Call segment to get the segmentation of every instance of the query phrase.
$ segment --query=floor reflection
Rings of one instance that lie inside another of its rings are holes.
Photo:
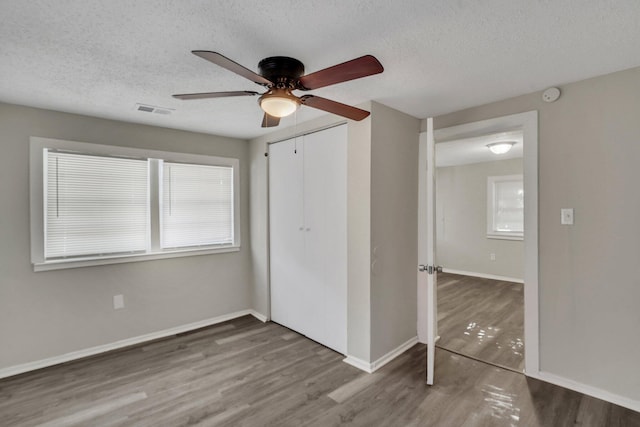
[[[524,368],[524,301],[522,284],[443,273],[438,275],[438,332],[440,336],[439,347],[480,360],[521,372]]]

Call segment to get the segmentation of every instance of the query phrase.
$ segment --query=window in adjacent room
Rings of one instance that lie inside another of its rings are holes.
[[[42,270],[231,251],[239,249],[239,235],[238,160],[218,157],[164,152],[37,138],[31,138],[31,193],[32,261],[36,270]]]
[[[524,200],[523,175],[509,175],[507,176],[494,176],[488,177],[487,194],[487,238],[519,240],[523,240],[524,222]]]

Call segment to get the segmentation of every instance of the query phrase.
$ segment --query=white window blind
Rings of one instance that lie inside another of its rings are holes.
[[[487,231],[490,236],[509,236],[522,238],[524,229],[524,192],[522,175],[513,175],[509,176],[503,176],[489,177],[488,184],[488,229]]]
[[[146,160],[129,159],[59,152],[45,150],[45,241],[45,259],[137,252],[147,250],[149,237],[148,164]]]
[[[233,167],[228,167],[164,162],[162,169],[163,176],[162,181],[161,240],[161,248],[173,248],[208,245],[221,245],[232,244],[234,240],[234,220]]]

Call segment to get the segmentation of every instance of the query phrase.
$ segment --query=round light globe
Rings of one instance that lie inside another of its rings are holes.
[[[487,145],[487,146],[491,152],[498,155],[507,153],[507,152],[511,150],[511,149],[515,143],[514,141],[505,141],[503,142],[498,142],[490,144]]]
[[[273,95],[269,94],[263,96],[260,100],[260,105],[264,112],[271,116],[280,118],[285,117],[295,112],[299,105],[296,99],[291,95],[285,93],[281,95],[278,93],[274,93]]]

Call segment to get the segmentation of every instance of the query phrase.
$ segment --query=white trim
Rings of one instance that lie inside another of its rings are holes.
[[[251,315],[264,322],[265,316],[251,309],[247,309],[224,315],[163,330],[102,345],[92,347],[36,361],[0,369],[0,379],[47,367],[71,361],[80,359],[150,341],[171,336],[228,321],[242,316]]]
[[[369,363],[361,359],[357,358],[353,356],[347,355],[347,357],[342,361],[357,368],[368,373],[373,373],[372,364]]]
[[[504,281],[519,283],[524,283],[524,280],[522,279],[515,278],[490,274],[466,271],[447,268],[443,268],[443,273],[448,273],[461,275],[475,277]]]
[[[227,246],[227,247],[200,249],[192,249],[165,251],[156,253],[123,255],[110,256],[109,258],[101,257],[92,258],[92,257],[69,260],[53,260],[40,263],[34,263],[33,268],[35,272],[92,266],[134,262],[149,261],[170,258],[216,254],[223,253],[237,252],[241,249],[236,246]]]
[[[268,322],[269,320],[267,316],[252,309],[250,310],[249,311],[249,315],[250,314],[257,319],[264,323]]]
[[[379,369],[418,343],[418,337],[415,336],[410,339],[396,348],[379,358],[375,361],[370,363],[356,357],[349,355],[342,361],[364,371],[368,373],[372,373]]]
[[[435,131],[436,142],[442,142],[475,136],[520,129],[523,133],[523,166],[525,201],[524,251],[525,255],[524,266],[524,280],[526,284],[524,292],[525,308],[524,336],[525,344],[525,373],[529,376],[535,376],[539,371],[539,311],[538,288],[538,111],[531,111],[496,118],[439,129]]]
[[[523,235],[522,234],[508,233],[500,234],[499,232],[495,232],[493,233],[487,233],[486,238],[489,239],[506,240],[519,241],[523,241],[524,239]]]
[[[371,364],[373,371],[377,370],[388,363],[418,343],[418,339],[417,336],[414,336],[396,348],[379,358]]]
[[[534,375],[526,374],[530,377],[556,385],[618,405],[632,410],[640,413],[640,401],[632,399],[595,387],[588,385],[560,376],[550,373],[541,371]]]

